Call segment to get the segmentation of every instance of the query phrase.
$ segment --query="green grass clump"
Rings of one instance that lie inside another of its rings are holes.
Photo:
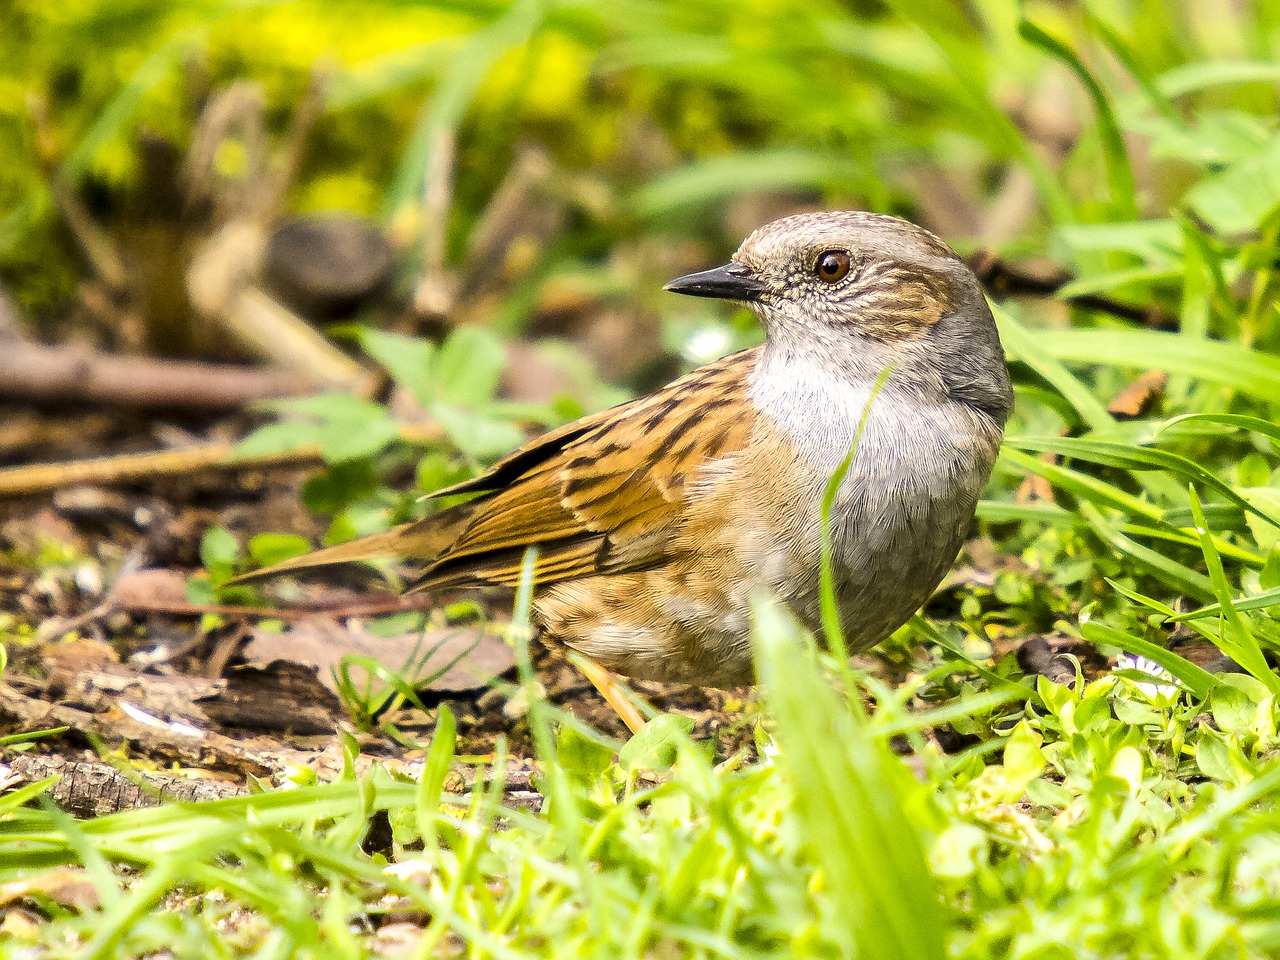
[[[0,876],[9,882],[63,864],[82,864],[102,906],[79,913],[56,907],[34,937],[54,956],[139,956],[167,944],[180,955],[359,956],[371,951],[383,913],[411,914],[422,956],[448,944],[471,956],[737,956],[1178,957],[1267,956],[1280,945],[1274,906],[1280,891],[1280,779],[1275,702],[1261,682],[1237,674],[1218,681],[1206,701],[1190,698],[1169,681],[1111,676],[1071,689],[1042,680],[1024,699],[964,695],[911,719],[908,705],[958,666],[941,662],[907,689],[878,690],[838,669],[835,687],[812,641],[779,608],[757,610],[756,638],[771,720],[760,763],[716,765],[677,723],[654,722],[658,734],[640,737],[620,753],[534,700],[542,787],[549,800],[541,815],[501,807],[501,773],[463,798],[441,793],[452,754],[452,730],[446,710],[418,783],[402,783],[375,769],[362,778],[203,804],[136,810],[77,825],[51,808],[26,806],[42,784],[8,795],[0,809]],[[947,757],[922,732],[941,720],[1001,732],[988,750]],[[360,849],[370,817],[380,810],[391,818],[398,870]],[[891,740],[912,750],[912,769],[889,748]],[[875,707],[869,717],[857,703],[869,696]],[[643,770],[666,769],[657,785]]]

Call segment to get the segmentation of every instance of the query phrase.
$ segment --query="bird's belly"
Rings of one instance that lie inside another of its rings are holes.
[[[833,579],[847,643],[852,650],[864,649],[878,643],[899,627],[927,600],[952,564],[962,542],[963,531],[950,511],[921,517],[911,526],[879,527],[868,533],[869,524],[860,524],[861,534],[835,533],[833,547]]]
[[[939,458],[912,473],[888,470],[856,477],[856,483],[844,486],[832,512],[833,581],[849,648],[862,649],[878,643],[904,623],[929,597],[952,564],[971,525],[976,504],[990,467],[966,457]]]
[[[706,580],[699,572],[668,565],[644,572],[590,577],[553,586],[535,604],[536,621],[545,635],[583,653],[609,669],[632,678],[723,687],[751,684],[753,677],[749,640],[749,596],[740,582],[725,589]]]

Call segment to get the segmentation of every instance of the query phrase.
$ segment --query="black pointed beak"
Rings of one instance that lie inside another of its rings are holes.
[[[759,300],[768,287],[745,265],[735,261],[723,266],[685,276],[671,281],[664,286],[664,290],[692,296],[743,301]]]

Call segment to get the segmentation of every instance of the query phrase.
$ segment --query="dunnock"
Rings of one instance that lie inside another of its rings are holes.
[[[527,547],[538,548],[534,620],[541,633],[626,676],[718,686],[740,685],[754,678],[748,635],[749,597],[759,587],[773,592],[811,629],[819,625],[820,506],[826,484],[849,452],[869,401],[863,434],[832,508],[833,575],[839,607],[851,648],[869,648],[902,624],[928,597],[958,553],[996,456],[1012,397],[996,326],[974,274],[933,234],[900,219],[860,212],[832,212],[786,217],[756,230],[727,265],[673,280],[665,289],[684,294],[746,302],[764,323],[766,343],[706,365],[651,394],[556,429],[525,445],[477,477],[436,494],[478,494],[474,499],[383,534],[316,552],[260,572],[273,573],[388,554],[418,561],[424,566],[414,589],[517,586]],[[873,386],[887,367],[890,373],[872,402]]]

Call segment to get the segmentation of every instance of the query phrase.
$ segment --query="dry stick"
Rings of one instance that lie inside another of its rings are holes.
[[[434,131],[428,156],[421,216],[422,220],[420,230],[422,246],[421,275],[414,296],[414,309],[421,317],[442,317],[450,313],[454,300],[454,283],[445,263],[448,218],[453,199],[456,138],[450,129],[440,127]]]
[[[0,456],[7,456],[39,446],[59,446],[99,439],[116,428],[119,423],[119,417],[102,413],[82,414],[54,420],[30,410],[7,412],[0,422]]]
[[[237,410],[254,401],[314,393],[319,385],[314,379],[283,371],[226,364],[214,364],[106,354],[76,347],[57,347],[11,340],[0,347],[0,395],[28,401],[79,401],[135,409]]]
[[[50,190],[70,231],[94,272],[113,295],[122,296],[128,292],[128,273],[121,253],[108,233],[95,221],[69,181],[58,167],[58,162],[53,152],[58,141],[49,116],[47,101],[36,93],[27,96],[27,108],[35,130],[37,145],[43,171],[50,182]]]
[[[1023,295],[1051,297],[1074,279],[1068,275],[1046,276],[1035,275],[1018,269],[988,251],[980,251],[967,258],[968,263],[984,286],[995,297]],[[1077,307],[1094,310],[1160,330],[1177,330],[1177,319],[1165,313],[1156,303],[1143,306],[1124,303],[1102,295],[1086,294],[1064,298],[1065,302]]]
[[[295,468],[317,464],[323,460],[319,446],[309,446],[290,451],[231,459],[236,445],[228,443],[210,443],[177,450],[125,455],[59,463],[31,465],[0,470],[0,498],[36,495],[75,485],[96,485],[105,486],[138,483],[201,473],[209,470],[240,471]],[[401,427],[401,439],[410,442],[421,442],[439,439],[444,433],[437,424]]]
[[[399,613],[421,612],[433,608],[436,604],[428,594],[419,593],[378,601],[335,605],[323,603],[305,607],[269,607],[237,606],[226,604],[198,604],[158,601],[123,602],[117,601],[108,605],[109,609],[95,612],[97,620],[106,613],[121,612],[132,614],[154,614],[170,616],[194,616],[215,615],[228,618],[298,620],[322,617],[338,620],[378,617]]]
[[[186,170],[192,196],[211,195],[219,181],[213,170],[217,146],[229,131],[239,129],[246,139],[250,171],[238,196],[231,196],[225,205],[228,218],[202,245],[186,273],[189,300],[201,314],[216,322],[240,347],[283,368],[369,396],[377,378],[326,339],[321,333],[258,287],[269,223],[290,187],[309,134],[323,104],[323,78],[317,73],[299,109],[290,136],[285,167],[277,178],[268,169],[265,111],[260,85],[241,82],[233,85],[214,98],[198,120]]]
[[[51,776],[60,778],[45,795],[59,808],[83,819],[106,815],[124,810],[159,805],[166,802],[197,802],[246,795],[249,790],[240,784],[211,779],[186,779],[149,772],[123,771],[105,763],[54,756],[13,754],[5,758],[4,767],[15,779],[14,786],[37,782]]]
[[[554,164],[545,149],[534,146],[523,146],[497,189],[489,201],[469,238],[466,254],[458,272],[456,296],[466,301],[495,280],[494,264],[506,264],[512,243],[528,230],[529,217],[536,214],[540,198],[555,172]]]
[[[256,189],[268,175],[267,126],[265,115],[265,95],[260,83],[240,79],[216,91],[203,107],[195,123],[184,165],[186,200],[191,206],[210,200],[221,218],[258,218]],[[227,140],[235,140],[242,146],[244,160],[242,176],[232,179],[224,178],[216,171],[219,147]]]
[[[223,327],[244,348],[298,375],[314,377],[334,385],[346,387],[358,395],[368,396],[373,392],[376,376],[336,347],[318,331],[256,286],[247,285],[231,294],[224,306],[216,315]]]
[[[324,111],[333,70],[332,64],[321,62],[314,66],[310,75],[308,85],[295,109],[284,139],[284,147],[276,176],[265,178],[268,192],[260,199],[261,212],[266,220],[273,221],[285,212],[288,191],[296,180],[312,134]]]
[[[6,287],[0,282],[0,344],[6,345],[1,349],[7,349],[8,343],[22,339],[23,324],[20,322],[18,309],[11,295]]]
[[[72,187],[59,181],[54,183],[52,191],[65,221],[79,245],[82,252],[103,284],[115,295],[124,295],[128,289],[128,275],[121,256],[109,235],[94,220]]]
[[[216,469],[229,470],[275,469],[312,465],[322,461],[319,447],[311,446],[287,452],[229,460],[235,445],[228,443],[213,443],[177,450],[123,455],[67,462],[30,465],[0,470],[0,498],[42,494],[72,485],[95,485],[106,486],[137,483],[156,479],[186,476]]]

